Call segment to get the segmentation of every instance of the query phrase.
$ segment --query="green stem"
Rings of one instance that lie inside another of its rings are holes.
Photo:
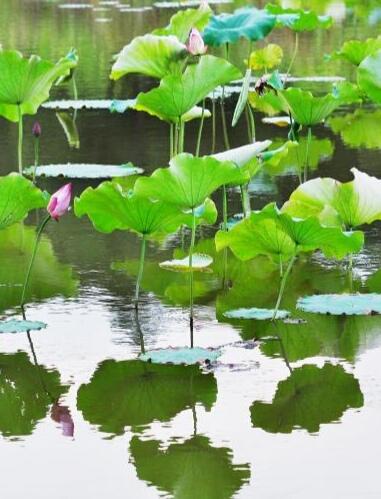
[[[170,123],[170,158],[171,160],[174,155],[173,146],[174,148],[174,127],[173,123]]]
[[[308,127],[307,141],[306,148],[305,168],[304,171],[304,182],[306,182],[308,177],[309,161],[309,154],[312,136],[312,134],[311,127]]]
[[[250,198],[248,190],[249,183],[242,185],[241,186],[241,191],[242,207],[245,218],[247,218],[251,213],[251,209]]]
[[[250,120],[247,105],[245,108],[245,115],[247,128],[248,138],[248,143],[251,143],[252,141],[252,133]]]
[[[287,81],[294,63],[298,52],[299,42],[299,37],[298,32],[295,32],[295,38],[294,49],[291,60],[289,66],[287,70],[286,76],[284,84],[286,84]]]
[[[292,268],[296,258],[296,252],[291,259],[284,274],[283,275],[280,286],[278,297],[274,311],[272,319],[273,322],[275,320],[282,300],[287,280]]]
[[[225,149],[228,150],[230,149],[230,145],[229,140],[227,127],[225,109],[225,101],[224,103],[225,98],[224,97],[225,88],[223,85],[222,90],[222,94],[220,103],[221,105],[221,114],[223,133]]]
[[[193,304],[194,298],[194,290],[193,267],[193,254],[195,242],[196,223],[196,219],[195,215],[194,208],[192,208],[192,231],[190,247],[189,252],[189,257],[190,279],[190,340],[191,348],[193,348],[194,344],[193,332],[194,314],[194,308]]]
[[[24,284],[22,293],[20,306],[23,308],[25,303],[25,297],[30,278],[32,269],[35,259],[39,243],[44,229],[48,222],[50,221],[51,217],[49,214],[42,222],[39,228],[38,229],[35,243],[31,259],[29,265]]]
[[[251,141],[249,142],[254,142],[256,139],[256,129],[255,124],[254,113],[249,103],[247,103],[248,114],[250,122],[251,130]]]
[[[178,154],[179,140],[179,128],[178,121],[174,126],[174,143],[173,156],[175,156]]]
[[[18,167],[20,175],[24,174],[23,173],[23,163],[22,159],[23,153],[23,118],[20,103],[18,106]]]
[[[139,263],[139,267],[137,279],[136,283],[134,300],[135,308],[136,312],[138,310],[139,300],[139,296],[140,286],[143,274],[144,268],[144,264],[146,248],[146,236],[144,233],[142,236],[141,249]]]
[[[183,153],[184,151],[184,147],[185,129],[185,123],[184,121],[180,121],[179,138],[179,153]]]
[[[223,230],[226,231],[227,231],[228,209],[228,207],[227,192],[226,185],[223,185]]]
[[[205,104],[205,99],[203,99],[202,104],[202,111],[200,125],[199,127],[197,140],[196,151],[195,156],[199,156],[201,141],[202,134],[204,122]]]
[[[40,138],[36,137],[34,143],[34,164],[33,179],[33,183],[35,183],[36,173],[37,168],[39,164],[39,139]]]
[[[215,153],[216,143],[216,107],[214,95],[214,91],[213,90],[212,105],[212,141],[211,154],[213,154]]]

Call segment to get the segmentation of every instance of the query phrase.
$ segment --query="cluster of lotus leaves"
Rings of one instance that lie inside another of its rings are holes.
[[[352,64],[358,67],[362,62],[362,61],[375,52],[381,49],[381,36],[375,38],[369,38],[364,41],[356,40],[350,40],[345,42],[340,49],[329,56],[329,59],[343,59]]]

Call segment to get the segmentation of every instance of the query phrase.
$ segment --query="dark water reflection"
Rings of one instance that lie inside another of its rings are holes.
[[[274,305],[279,281],[279,271],[263,258],[243,264],[230,255],[225,276],[223,255],[215,252],[212,227],[197,234],[197,251],[213,255],[212,273],[195,274],[196,329],[194,338],[198,346],[225,346],[219,365],[212,372],[193,367],[144,365],[135,359],[142,345],[131,302],[137,273],[139,240],[133,233],[98,234],[86,219],[77,220],[71,213],[57,224],[50,224],[42,241],[28,293],[28,319],[48,322],[47,330],[33,333],[33,352],[26,334],[0,336],[0,417],[2,477],[0,491],[6,499],[58,497],[131,498],[166,496],[180,498],[305,498],[378,497],[381,493],[378,477],[379,452],[381,321],[379,317],[332,317],[298,313],[303,323],[277,323],[228,320],[222,315],[230,308]],[[147,78],[131,77],[112,84],[108,77],[113,55],[135,36],[167,23],[172,11],[167,9],[122,12],[118,7],[91,0],[92,9],[62,9],[58,0],[2,0],[0,7],[0,42],[7,47],[57,60],[73,46],[79,50],[78,84],[80,97],[88,99],[130,98],[153,85]],[[130,161],[149,172],[168,163],[168,126],[142,113],[111,114],[100,110],[79,110],[76,122],[80,148],[70,148],[63,128],[53,111],[42,109],[37,116],[42,125],[41,162],[118,164]],[[188,342],[187,278],[161,269],[158,262],[185,254],[179,233],[164,244],[149,243],[139,319],[146,347],[182,346]],[[314,131],[312,173],[349,181],[351,166],[380,177],[379,111],[366,108],[342,110]],[[342,62],[325,63],[322,56],[352,37],[364,38],[380,33],[379,1],[346,2],[318,0],[295,2],[335,16],[336,25],[328,32],[303,35],[295,71],[297,75],[342,75],[354,79],[352,69]],[[354,278],[350,283],[345,263],[337,265],[317,255],[312,260],[300,259],[293,270],[283,306],[294,312],[297,298],[307,294],[348,291],[381,292],[380,224],[368,228],[365,250],[354,259]],[[39,215],[33,214],[23,226],[15,225],[0,234],[0,315],[18,315],[17,305]],[[264,171],[251,185],[252,205],[258,209],[272,199],[281,204],[297,185],[298,157],[290,157],[275,171]],[[0,174],[16,169],[16,126],[0,119]],[[263,124],[257,116],[257,138],[284,141],[286,130]],[[32,116],[25,120],[25,164],[33,162]],[[277,30],[269,39],[282,45],[289,59],[293,41],[292,33]],[[246,130],[243,122],[230,132],[233,147],[245,143]],[[194,151],[197,124],[188,124],[186,150]],[[238,192],[229,192],[229,213],[241,211]],[[53,98],[71,98],[71,88],[54,88]],[[245,44],[231,52],[237,64],[248,53]],[[207,122],[202,152],[209,153],[211,122]],[[63,181],[44,180],[41,185],[52,193]],[[76,195],[97,182],[78,181],[74,185]],[[234,101],[230,101],[227,120],[232,118]],[[215,194],[216,205],[221,206],[221,195]],[[216,146],[223,150],[221,133]],[[132,7],[145,5],[132,0]],[[185,234],[185,249],[190,235]]]

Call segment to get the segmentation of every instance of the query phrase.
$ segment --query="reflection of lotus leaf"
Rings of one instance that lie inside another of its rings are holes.
[[[334,117],[330,118],[328,122],[331,128],[334,133],[339,133],[343,142],[348,146],[354,148],[381,149],[381,110],[369,111],[362,109],[357,109],[354,113],[350,113],[343,116]]]
[[[148,441],[143,441],[136,437],[131,438],[130,450],[133,462],[136,468],[139,479],[149,482],[160,490],[168,492],[174,499],[230,499],[250,478],[249,464],[233,465],[231,461],[231,453],[229,449],[212,447],[208,438],[201,436],[195,436],[182,443],[172,443],[166,450],[160,449],[160,442],[154,440]]]
[[[175,366],[150,364],[142,361],[134,360],[117,362],[113,360],[107,360],[100,364],[89,384],[81,386],[78,392],[77,406],[79,410],[83,412],[84,418],[92,424],[99,425],[101,431],[116,434],[122,434],[126,425],[136,427],[149,424],[155,420],[168,421],[180,412],[199,402],[209,410],[215,402],[217,391],[216,381],[212,374],[203,374],[198,366]]]
[[[61,385],[59,374],[56,370],[48,370],[42,366],[38,367],[31,363],[28,356],[25,352],[19,352],[15,354],[0,354],[0,432],[6,436],[17,436],[28,435],[32,433],[38,421],[45,417],[50,404],[66,391],[66,387]]]
[[[16,224],[1,232],[0,249],[0,310],[6,310],[20,304],[22,286],[35,242],[35,230],[31,227]],[[77,282],[73,279],[71,267],[58,262],[49,239],[44,235],[39,246],[29,286],[26,295],[26,303],[35,300],[41,300],[59,295],[70,297],[77,293]]]
[[[255,401],[251,407],[251,417],[253,426],[272,433],[291,433],[294,429],[303,428],[310,432],[319,432],[320,425],[338,421],[348,408],[360,408],[363,404],[363,396],[360,390],[359,384],[352,374],[347,373],[340,364],[336,366],[326,363],[322,368],[312,365],[305,365],[292,371],[289,377],[279,383],[273,401],[269,403]]]

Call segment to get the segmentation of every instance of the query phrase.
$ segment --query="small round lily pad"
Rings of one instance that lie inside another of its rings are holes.
[[[119,177],[124,177],[141,174],[145,170],[134,166],[130,163],[122,165],[83,164],[58,164],[42,165],[37,167],[36,172],[36,177],[59,177],[72,178],[101,179]],[[27,175],[33,175],[34,167],[29,167],[23,172]]]
[[[162,262],[158,265],[162,268],[169,270],[180,272],[190,272],[189,260],[189,256],[182,259],[175,259]],[[209,271],[208,266],[213,263],[213,258],[208,255],[204,254],[194,253],[192,259],[192,269],[195,271]]]
[[[132,105],[130,104],[136,101],[134,100],[120,100],[118,101],[102,99],[95,99],[91,100],[63,100],[47,101],[41,106],[46,109],[61,110],[79,110],[83,109],[92,110],[113,110],[113,106],[118,106],[122,108],[126,109]]]
[[[36,321],[21,320],[13,319],[8,320],[0,322],[0,333],[13,333],[26,332],[34,330],[40,330],[46,328],[46,324],[42,322]]]
[[[300,298],[297,303],[297,308],[303,311],[311,313],[334,315],[366,315],[381,314],[381,294],[372,293],[370,294],[336,294],[314,295]]]
[[[212,349],[200,348],[190,348],[184,347],[182,348],[172,348],[152,350],[140,355],[138,359],[145,361],[160,364],[175,364],[179,365],[183,364],[188,365],[199,364],[207,362],[214,362],[221,355],[221,351]]]
[[[269,320],[273,318],[274,313],[274,309],[250,308],[241,308],[237,309],[226,311],[223,315],[228,318],[237,319],[246,319],[265,320]],[[290,312],[283,310],[278,310],[275,318],[279,320],[285,319],[290,316]]]

